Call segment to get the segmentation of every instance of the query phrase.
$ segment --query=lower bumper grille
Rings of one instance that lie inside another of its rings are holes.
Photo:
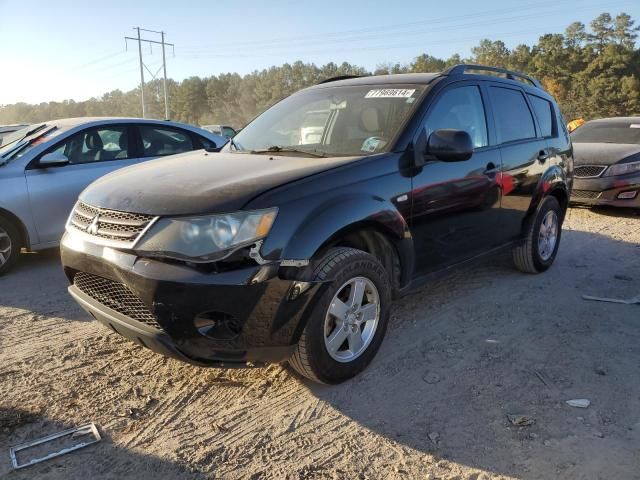
[[[600,197],[601,193],[601,192],[594,191],[580,190],[573,190],[570,196],[574,199],[596,199]]]
[[[573,173],[574,173],[574,177],[579,178],[592,178],[599,177],[607,168],[607,166],[588,165],[586,166],[579,166],[575,167]]]
[[[81,291],[101,304],[130,318],[137,321],[159,330],[162,329],[153,314],[137,296],[125,285],[108,279],[84,272],[75,273],[73,280],[74,285]]]

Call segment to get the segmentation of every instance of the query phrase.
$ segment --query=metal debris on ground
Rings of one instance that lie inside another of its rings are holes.
[[[13,468],[17,470],[23,468],[63,455],[101,441],[101,437],[95,424],[92,423],[79,427],[52,434],[42,438],[11,447],[9,452]],[[45,444],[49,443],[56,445],[60,449],[46,454]],[[38,456],[28,459],[28,450],[36,450]],[[62,445],[67,445],[72,439],[74,442],[61,448]],[[25,461],[21,461],[23,456],[27,457]],[[87,440],[87,436],[92,437]]]
[[[507,417],[510,422],[515,426],[530,426],[535,423],[535,419],[532,417],[527,415],[513,414],[508,414]]]
[[[632,305],[630,304],[640,304],[640,295],[627,300],[623,299],[618,299],[602,297],[598,297],[586,295],[583,295],[582,298],[586,300],[590,300],[597,301],[615,303]]]
[[[571,400],[567,400],[566,403],[570,406],[578,408],[588,408],[590,404],[590,400],[586,399],[573,399]]]

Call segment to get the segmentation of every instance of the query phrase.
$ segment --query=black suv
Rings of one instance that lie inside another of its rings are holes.
[[[440,272],[506,246],[512,247],[515,264],[523,272],[536,273],[549,269],[557,253],[571,185],[572,146],[557,105],[536,80],[517,72],[475,65],[461,65],[437,74],[408,74],[332,79],[286,98],[255,119],[218,153],[192,152],[116,171],[91,184],[82,194],[69,219],[62,243],[62,259],[73,297],[91,315],[120,334],[159,353],[198,365],[211,366],[288,361],[296,371],[316,381],[330,383],[342,382],[363,370],[376,354],[386,330],[393,300]]]

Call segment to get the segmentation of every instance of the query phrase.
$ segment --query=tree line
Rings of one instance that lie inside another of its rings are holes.
[[[418,72],[437,72],[459,63],[476,63],[521,71],[540,79],[546,90],[556,98],[567,120],[582,118],[587,119],[610,116],[640,115],[640,49],[635,47],[639,29],[629,14],[621,13],[614,17],[608,13],[602,13],[586,26],[578,21],[568,26],[563,34],[545,34],[532,46],[521,44],[510,50],[502,41],[482,40],[472,50],[469,59],[456,54],[445,60],[423,53],[408,64],[381,64],[373,71],[347,63],[318,66],[300,61],[272,67],[242,76],[236,73],[225,73],[208,77],[193,76],[180,82],[167,80],[171,119],[194,124],[218,123],[241,127],[267,108],[295,91],[334,76]],[[22,103],[0,106],[0,124],[24,122],[31,123],[59,118],[83,116],[140,116],[140,88],[125,92],[115,90],[85,101],[44,102],[36,105]],[[161,81],[157,80],[145,84],[145,99],[148,118],[164,118],[164,104]]]

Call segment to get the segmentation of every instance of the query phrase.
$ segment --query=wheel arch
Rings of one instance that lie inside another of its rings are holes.
[[[554,196],[560,204],[563,217],[563,221],[569,202],[569,190],[566,175],[563,169],[556,165],[554,166],[545,171],[538,182],[528,210],[522,222],[521,229],[524,235],[527,225],[530,219],[534,216],[543,200],[548,196]]]
[[[341,246],[355,248],[374,255],[390,273],[394,290],[407,284],[411,276],[413,264],[413,241],[407,224],[402,214],[393,204],[377,198],[354,195],[347,198],[334,199],[307,214],[306,219],[288,239],[280,254],[280,259],[309,261],[308,267],[290,269],[287,276],[301,279],[308,278],[317,263],[330,248]]]
[[[2,217],[13,224],[17,229],[20,235],[21,244],[20,247],[23,248],[30,248],[30,240],[29,233],[24,223],[14,214],[10,211],[0,207],[0,217]]]

